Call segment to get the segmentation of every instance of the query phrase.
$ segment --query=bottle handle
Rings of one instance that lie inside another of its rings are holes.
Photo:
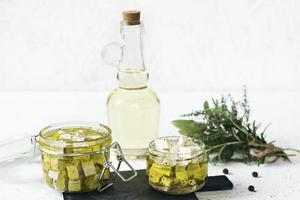
[[[123,49],[121,44],[117,42],[112,42],[107,44],[102,48],[101,52],[101,56],[102,60],[105,64],[110,65],[116,67],[118,66],[120,62],[122,57],[123,52],[122,48]]]

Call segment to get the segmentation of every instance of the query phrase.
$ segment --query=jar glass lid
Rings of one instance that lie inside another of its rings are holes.
[[[103,140],[106,138],[111,136],[111,132],[110,128],[104,125],[97,123],[75,122],[69,122],[65,123],[54,124],[49,126],[42,129],[39,134],[39,143],[45,144],[58,147],[63,147],[69,145],[82,146],[88,146],[92,143],[98,142]]]
[[[170,159],[182,160],[191,159],[200,156],[201,154],[205,154],[205,144],[200,140],[196,140],[188,137],[182,136],[169,136],[165,137],[161,137],[156,139],[151,142],[150,141],[148,152],[151,154],[162,157],[166,157]]]

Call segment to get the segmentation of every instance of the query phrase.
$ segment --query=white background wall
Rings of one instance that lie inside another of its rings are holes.
[[[121,16],[121,11],[125,9],[141,9],[145,28],[144,36],[145,56],[145,62],[150,74],[151,85],[157,90],[162,91],[239,90],[245,83],[250,89],[268,91],[300,91],[300,1],[294,0],[204,0],[170,0],[166,1],[158,0],[147,1],[142,0],[39,0],[0,0],[0,91],[107,91],[116,86],[115,69],[102,63],[100,56],[101,49],[105,44],[119,39],[119,23]]]

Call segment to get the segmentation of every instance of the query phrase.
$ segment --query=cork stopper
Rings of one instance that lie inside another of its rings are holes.
[[[136,25],[140,24],[140,11],[138,10],[127,10],[129,11],[125,11],[122,13],[123,17],[123,22],[124,22],[130,25]]]

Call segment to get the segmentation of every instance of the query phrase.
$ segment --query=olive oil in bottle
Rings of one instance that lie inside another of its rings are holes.
[[[123,14],[123,20],[121,23],[121,32],[123,41],[122,50],[122,57],[119,63],[117,76],[119,84],[118,88],[112,91],[107,100],[107,105],[108,123],[112,130],[113,139],[121,144],[125,156],[132,159],[145,157],[147,148],[150,141],[156,138],[158,133],[159,115],[160,111],[159,100],[154,91],[147,87],[148,74],[144,66],[143,56],[142,51],[141,34],[140,11],[125,11]]]

